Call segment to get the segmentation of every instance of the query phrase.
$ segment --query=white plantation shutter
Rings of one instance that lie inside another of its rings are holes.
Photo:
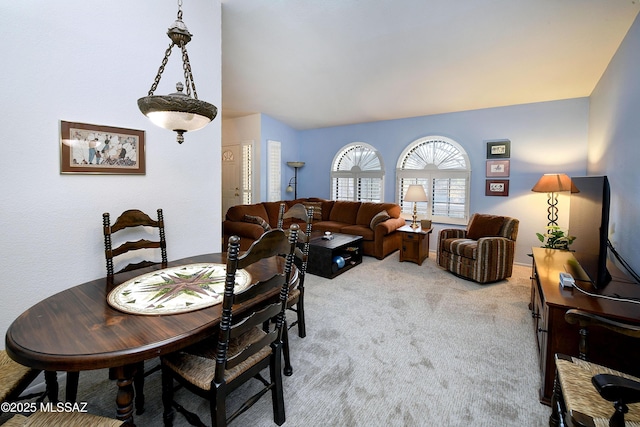
[[[419,139],[411,143],[404,151],[398,161],[396,172],[398,195],[398,201],[404,214],[411,215],[413,211],[413,203],[403,201],[409,185],[418,184],[423,185],[429,199],[428,203],[417,203],[418,216],[437,222],[453,224],[467,224],[469,216],[469,197],[470,167],[467,154],[461,146],[449,138],[433,136]]]
[[[252,189],[253,185],[252,181],[253,173],[252,175],[253,155],[253,147],[252,143],[243,143],[242,146],[242,204],[252,204]]]
[[[279,141],[267,140],[267,146],[268,164],[267,168],[268,174],[268,201],[273,202],[282,200],[281,193],[281,144]]]
[[[347,200],[356,201],[379,202],[383,201],[384,168],[380,154],[371,146],[364,143],[353,143],[342,148],[334,158],[331,174],[332,189],[331,196],[333,200]]]

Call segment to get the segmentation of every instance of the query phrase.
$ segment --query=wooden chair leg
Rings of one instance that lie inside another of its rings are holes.
[[[296,306],[297,319],[298,325],[298,334],[300,338],[304,338],[306,335],[305,314],[304,313],[304,293],[301,293],[299,297],[298,302]]]
[[[163,366],[161,369],[162,371],[162,400],[164,408],[163,413],[163,419],[165,427],[172,427],[175,413],[173,409],[173,395],[174,391],[173,382],[173,378],[171,373],[169,369]]]
[[[551,404],[552,412],[549,418],[549,427],[559,427],[561,422],[563,418],[563,412],[561,403],[562,401],[562,393],[557,370],[555,375],[553,391],[552,395]],[[562,424],[564,427],[564,422]]]
[[[57,379],[57,371],[45,371],[44,373],[46,388],[46,393],[48,398],[51,403],[58,403],[58,397],[59,387]]]
[[[227,424],[226,419],[226,384],[212,384],[211,390],[212,394],[210,397],[210,407],[211,415],[212,427],[226,427]]]
[[[65,398],[67,402],[76,402],[79,379],[79,371],[73,372],[67,372],[66,392],[66,396]]]
[[[284,400],[283,385],[281,373],[282,366],[282,347],[278,344],[274,349],[274,354],[270,357],[274,357],[276,359],[270,365],[270,370],[271,382],[273,383],[272,392],[272,398],[274,421],[279,427],[286,421]],[[284,328],[286,331],[286,323]]]
[[[285,323],[283,327],[282,340],[282,351],[284,359],[284,375],[291,376],[293,372],[292,367],[290,361],[289,342],[288,331],[288,325],[285,319]]]

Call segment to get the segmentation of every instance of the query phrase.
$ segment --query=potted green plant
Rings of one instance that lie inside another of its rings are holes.
[[[543,234],[537,232],[536,235],[541,242],[544,243],[543,248],[569,250],[569,247],[577,237],[567,234],[565,236],[565,232],[561,230],[559,226],[547,226],[547,233]]]

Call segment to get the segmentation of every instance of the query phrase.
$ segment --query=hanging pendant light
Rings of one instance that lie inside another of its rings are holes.
[[[201,129],[214,119],[217,114],[217,107],[207,102],[199,100],[197,94],[186,48],[186,44],[191,40],[192,35],[182,20],[182,0],[179,0],[177,19],[166,33],[171,40],[169,48],[165,51],[165,55],[154,81],[146,97],[137,100],[140,111],[148,117],[152,122],[158,126],[177,132],[177,142],[181,144],[184,140],[184,132]],[[177,92],[168,95],[160,96],[154,94],[170,55],[174,46],[178,46],[182,52],[182,56],[185,84],[178,82],[176,87]],[[186,93],[182,92],[186,87]]]

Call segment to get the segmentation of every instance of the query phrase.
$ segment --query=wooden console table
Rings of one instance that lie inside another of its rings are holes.
[[[399,259],[400,262],[407,261],[411,261],[421,265],[424,260],[428,257],[429,249],[429,237],[433,229],[431,228],[424,230],[420,227],[414,229],[410,225],[406,225],[396,229],[402,236]]]
[[[538,348],[539,364],[541,380],[540,399],[542,403],[549,404],[552,395],[555,372],[554,354],[561,353],[578,357],[579,327],[566,323],[564,316],[567,310],[574,308],[626,322],[640,324],[640,304],[609,300],[587,295],[573,288],[564,289],[559,286],[559,273],[565,271],[564,267],[569,260],[576,261],[571,252],[551,249],[533,248],[533,263],[531,283],[531,301],[529,307],[532,311],[533,323]],[[638,376],[640,372],[640,367],[637,362],[640,356],[640,342],[597,328],[589,330],[589,360],[625,372]],[[617,295],[627,298],[640,298],[640,286],[635,284],[614,266],[608,266],[613,279],[602,291],[595,290],[590,282],[577,281],[577,285],[588,292],[605,295]]]

